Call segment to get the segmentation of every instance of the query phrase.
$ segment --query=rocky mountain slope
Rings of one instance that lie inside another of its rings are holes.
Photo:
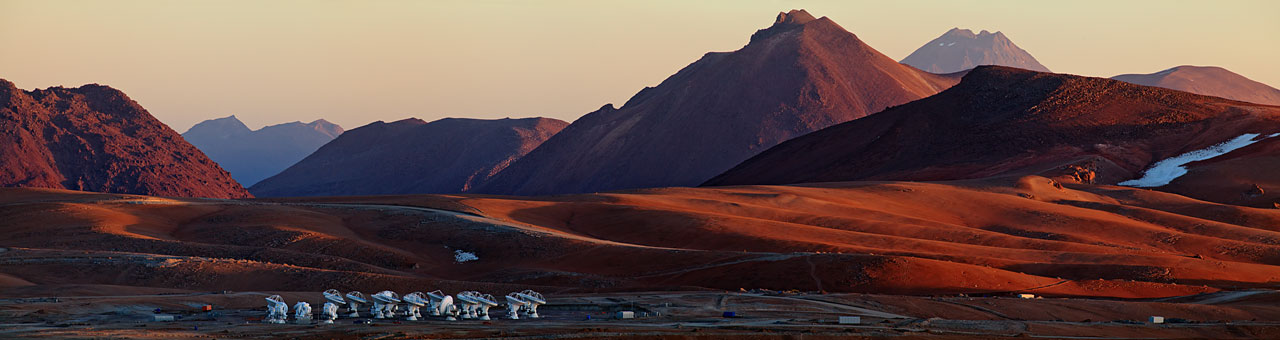
[[[1280,131],[1280,107],[1265,106],[1106,79],[1036,72],[997,66],[981,66],[968,73],[959,84],[935,96],[887,110],[867,118],[845,123],[785,142],[708,181],[706,185],[772,184],[865,180],[947,180],[1023,174],[1040,174],[1066,181],[1111,184],[1138,178],[1157,162],[1239,138],[1253,142]]]
[[[752,35],[748,44],[737,51],[709,53],[652,88],[644,88],[618,109],[610,104],[575,121],[569,127],[495,176],[493,180],[481,187],[480,192],[523,195],[589,192],[630,188],[695,185],[784,140],[937,93],[955,83],[957,76],[942,76],[924,72],[889,59],[826,17],[816,18],[801,9],[779,14],[773,25]]]
[[[72,88],[54,87],[42,90],[26,91],[5,80],[0,80],[0,185],[10,187],[59,188],[88,191],[186,197],[233,198],[251,197],[249,193],[219,166],[119,90],[95,84]]]
[[[470,190],[536,147],[565,127],[569,123],[547,118],[504,119],[494,120],[448,118],[428,123],[418,119],[407,119],[390,123],[376,122],[344,133],[288,169],[251,187],[250,191],[260,196],[320,196],[421,193],[458,193]]]

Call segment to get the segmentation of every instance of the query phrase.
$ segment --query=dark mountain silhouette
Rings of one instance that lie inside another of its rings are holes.
[[[25,91],[17,88],[13,83],[0,79],[0,169],[0,185],[10,187],[66,188],[74,190],[184,197],[243,198],[251,195],[225,171],[177,134],[120,91],[106,86],[91,84],[75,88],[54,87],[43,90]]]
[[[1003,67],[981,66],[968,73],[958,85],[931,97],[787,141],[708,181],[707,185],[772,184],[866,180],[941,180],[979,178],[1001,175],[1036,174],[1072,181],[1109,184],[1135,178],[1154,162],[1227,141],[1247,133],[1271,133],[1280,131],[1280,108],[1265,106],[1099,78],[1035,72]]]
[[[652,88],[640,90],[619,109],[610,104],[575,121],[569,127],[503,171],[482,187],[480,192],[528,195],[587,192],[633,188],[696,185],[753,155],[787,139],[937,93],[954,84],[959,76],[937,76],[896,62],[876,51],[826,17],[817,19],[801,9],[779,14],[773,25],[752,35],[748,44],[735,52],[709,53]]]
[[[993,65],[1006,66],[1044,72],[1051,71],[1038,62],[1031,54],[1017,46],[1001,32],[991,33],[985,30],[977,34],[967,29],[953,28],[939,37],[927,43],[902,60],[901,62],[933,73],[947,73],[968,70],[981,65]]]
[[[418,119],[407,119],[390,123],[376,122],[344,133],[288,169],[251,187],[250,191],[260,196],[323,196],[424,193],[458,193],[468,191],[530,151],[566,126],[567,122],[546,118],[535,118],[491,120],[448,118],[428,123]]]
[[[229,172],[240,184],[251,186],[264,179],[280,172],[307,156],[342,133],[343,129],[339,126],[321,119],[308,123],[296,122],[267,126],[255,131],[248,128],[233,115],[228,117],[208,120],[197,124],[181,135],[189,142],[194,145]]]
[[[1247,78],[1220,67],[1208,67],[1184,65],[1149,74],[1131,74],[1119,75],[1112,78],[1118,80],[1141,85],[1162,87],[1182,91],[1268,105],[1280,105],[1280,90],[1259,82]]]

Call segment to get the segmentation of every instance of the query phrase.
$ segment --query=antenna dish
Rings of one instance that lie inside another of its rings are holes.
[[[519,310],[526,307],[529,303],[520,297],[518,293],[513,292],[505,296],[508,312],[507,317],[514,320],[519,318]]]
[[[357,318],[359,317],[359,311],[360,305],[368,302],[364,294],[358,291],[352,291],[345,294],[350,312],[348,317]]]
[[[301,324],[305,324],[310,323],[312,316],[312,309],[309,303],[300,301],[294,306],[295,312],[295,319],[296,323]]]
[[[441,315],[445,315],[447,321],[456,321],[459,310],[457,306],[454,304],[454,300],[452,296],[444,296],[437,305],[436,310],[433,310],[432,314],[437,316]]]
[[[425,294],[430,299],[430,303],[428,306],[429,313],[433,316],[440,316],[443,311],[440,309],[441,301],[448,297],[448,295],[444,294],[440,290],[436,290]],[[452,301],[451,297],[449,301]]]
[[[531,318],[540,318],[537,312],[537,307],[540,305],[546,304],[546,301],[542,294],[531,290],[526,290],[515,294],[529,303],[525,308],[527,316]]]
[[[489,315],[488,310],[492,307],[498,306],[499,304],[493,296],[489,294],[479,294],[472,297],[478,302],[479,308],[479,320],[491,320]]]
[[[479,295],[479,292],[471,291],[465,291],[455,295],[458,301],[462,302],[463,306],[461,309],[461,319],[472,319],[477,317],[478,310],[480,302],[475,299],[475,296]]]
[[[330,302],[341,305],[346,303],[341,292],[335,289],[329,289],[322,293],[325,299]]]
[[[420,312],[420,308],[432,302],[421,292],[414,292],[405,295],[402,299],[407,304],[406,313],[406,320],[413,321],[419,320],[422,316]]]
[[[331,301],[326,301],[322,307],[321,318],[321,323],[326,324],[332,324],[338,317],[338,305]]]
[[[264,299],[268,302],[267,308],[268,313],[263,322],[281,324],[285,323],[287,319],[288,309],[288,305],[280,295],[272,295]]]
[[[397,293],[387,290],[389,291],[382,291],[373,295],[374,305],[372,311],[376,319],[391,318],[395,316],[397,304],[401,302],[400,297]]]

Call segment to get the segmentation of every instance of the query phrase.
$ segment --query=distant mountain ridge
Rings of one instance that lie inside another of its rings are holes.
[[[735,52],[710,52],[654,87],[643,88],[618,109],[609,103],[577,120],[548,141],[495,176],[479,192],[501,194],[534,195],[591,192],[648,187],[693,186],[778,143],[803,134],[932,95],[956,83],[958,76],[936,75],[903,65],[881,54],[827,17],[815,18],[803,9],[778,14],[773,24],[752,34],[748,44]]]
[[[287,168],[344,132],[339,125],[320,119],[309,123],[295,122],[267,126],[257,130],[251,130],[240,121],[235,115],[204,121],[195,125],[186,132],[182,136],[231,173],[238,182],[250,186]]]
[[[87,191],[181,197],[246,198],[252,196],[226,172],[199,150],[120,91],[103,85],[91,84],[75,88],[52,87],[44,90],[23,91],[7,80],[0,79],[0,185],[10,187],[56,188]]]
[[[758,155],[711,180],[705,185],[745,185],[884,180],[933,181],[1017,175],[1040,175],[1065,181],[1110,184],[1136,178],[1155,162],[1195,150],[1201,150],[1249,133],[1271,134],[1280,132],[1280,108],[1133,84],[1108,79],[1035,72],[999,66],[981,66],[969,72],[959,84],[939,94],[860,119],[792,139]]]
[[[448,118],[430,122],[412,118],[389,123],[379,121],[348,131],[282,172],[251,187],[250,191],[262,196],[321,196],[444,193],[460,193],[469,191],[564,128],[569,123],[548,118],[500,119],[496,120]]]
[[[1042,72],[1051,72],[1048,68],[1039,63],[1030,53],[1017,46],[1001,32],[991,33],[985,30],[975,34],[969,29],[954,28],[922,46],[905,58],[901,62],[933,73],[948,73],[968,70],[980,65],[992,65],[1013,67]]]
[[[1162,87],[1182,91],[1268,105],[1280,105],[1280,90],[1232,72],[1224,68],[1211,66],[1199,66],[1183,65],[1150,74],[1129,74],[1119,75],[1111,78],[1118,80],[1141,85]]]

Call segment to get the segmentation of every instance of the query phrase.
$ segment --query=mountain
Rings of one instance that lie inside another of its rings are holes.
[[[0,79],[0,148],[0,185],[8,187],[64,188],[74,190],[184,197],[245,198],[251,195],[225,171],[177,134],[120,91],[106,86],[91,84],[75,88],[52,87],[44,90],[23,91],[7,80]]]
[[[873,49],[826,17],[817,19],[801,9],[779,14],[773,25],[752,35],[748,44],[735,52],[709,53],[652,88],[640,90],[619,109],[609,104],[584,116],[483,185],[479,192],[527,195],[590,192],[631,188],[696,185],[757,153],[787,139],[937,93],[957,82],[958,76],[934,75],[896,62]]]
[[[260,196],[324,196],[423,193],[458,193],[470,190],[530,151],[564,128],[568,123],[550,118],[535,118],[491,120],[448,118],[428,123],[418,119],[407,119],[390,123],[376,122],[344,133],[288,169],[251,187],[250,191]]]
[[[1129,74],[1119,75],[1112,78],[1118,80],[1141,85],[1162,87],[1182,91],[1268,105],[1280,105],[1280,90],[1250,79],[1220,67],[1208,67],[1184,65],[1149,74]]]
[[[186,140],[194,145],[229,172],[240,183],[251,186],[266,178],[279,173],[343,133],[343,128],[322,119],[308,123],[296,122],[267,126],[255,131],[248,128],[233,115],[228,117],[208,120],[197,124],[182,135]]]
[[[1139,177],[1142,171],[1156,162],[1238,138],[1247,133],[1271,134],[1280,131],[1280,107],[1271,107],[1153,87],[1140,86],[1108,79],[1035,72],[1005,67],[981,66],[969,72],[958,85],[931,97],[787,141],[708,181],[705,185],[778,184],[862,180],[947,180],[1021,174],[1039,174],[1065,181],[1112,184]]]
[[[1042,72],[1050,72],[1050,70],[1038,62],[1031,54],[1017,46],[1001,32],[991,33],[983,29],[978,35],[967,29],[953,28],[937,38],[927,43],[902,60],[901,62],[933,73],[947,73],[968,70],[981,65],[996,65],[1013,67]]]

